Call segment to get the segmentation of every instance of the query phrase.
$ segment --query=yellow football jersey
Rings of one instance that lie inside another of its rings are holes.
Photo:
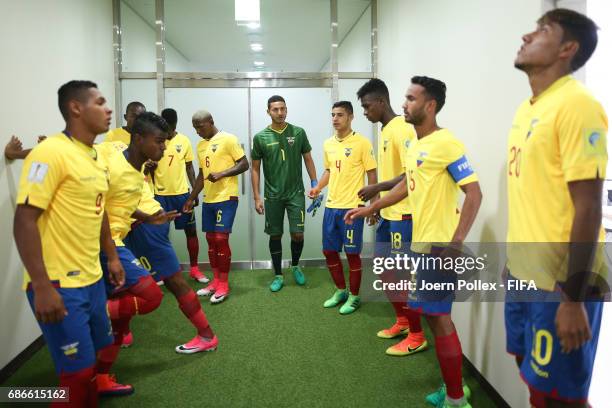
[[[142,196],[142,192],[144,183],[144,178],[141,172],[135,169],[127,160],[123,152],[118,149],[118,144],[112,143],[103,143],[95,146],[97,151],[104,160],[108,168],[110,182],[105,207],[108,215],[112,237],[116,246],[123,246],[123,240],[130,230],[133,219],[131,217],[137,208]]]
[[[467,160],[465,146],[447,129],[440,129],[421,139],[416,138],[411,142],[405,158],[406,172],[406,180],[408,188],[410,208],[414,211],[413,220],[413,243],[411,247],[413,251],[421,253],[429,253],[432,244],[445,244],[451,241],[459,220],[458,199],[461,186],[479,180]]]
[[[154,174],[155,190],[155,194],[167,196],[184,194],[188,192],[189,188],[186,170],[186,163],[193,161],[193,152],[190,140],[187,136],[177,133],[174,137],[166,142],[166,149],[162,158],[159,162]]]
[[[156,200],[152,191],[148,183],[145,182],[143,186],[142,195],[141,200],[138,206],[138,210],[139,210],[146,214],[151,215],[156,213],[162,209],[161,204]]]
[[[59,281],[60,287],[71,288],[88,286],[98,281],[103,276],[99,261],[101,224],[104,211],[105,198],[108,188],[108,179],[105,167],[98,162],[95,149],[61,133],[50,137],[36,146],[26,158],[22,170],[16,204],[27,204],[44,210],[37,222],[41,239],[44,265],[51,281]],[[24,289],[30,281],[26,270],[24,277]]]
[[[402,116],[397,116],[389,122],[382,129],[379,135],[378,144],[378,182],[390,180],[404,173],[404,160],[407,149],[411,141],[416,138],[416,133],[414,127],[406,122]],[[397,221],[402,220],[403,215],[411,214],[408,204],[409,201],[407,197],[391,207],[384,208],[380,212],[381,216],[386,220]],[[383,197],[389,192],[383,191],[379,195]]]
[[[575,213],[567,183],[578,180],[605,179],[607,160],[607,117],[601,105],[579,81],[568,75],[558,80],[536,98],[523,101],[514,118],[507,145],[508,156],[507,167],[509,215],[507,242],[548,243],[535,245],[513,244],[508,245],[508,266],[513,276],[522,279],[534,279],[539,289],[552,290],[557,282],[564,282],[567,274],[567,244],[560,244],[569,242],[573,220]],[[594,267],[595,271],[602,272],[603,263],[600,252]],[[602,241],[604,235],[602,230],[600,236]]]
[[[335,135],[324,142],[324,163],[325,169],[330,171],[330,177],[328,187],[328,197],[325,206],[329,208],[346,209],[355,208],[364,203],[359,198],[357,194],[360,189],[366,185],[365,176],[367,171],[376,169],[376,162],[374,158],[372,145],[370,141],[359,133],[354,132],[340,141]]]
[[[123,142],[126,146],[130,144],[131,137],[130,133],[125,130],[125,129],[121,127],[109,130],[106,135],[103,142]]]
[[[198,159],[200,164],[200,168],[203,173],[204,180],[203,201],[206,203],[213,203],[225,201],[238,198],[238,176],[226,177],[214,183],[206,180],[209,174],[219,172],[227,169],[233,167],[238,160],[245,156],[244,151],[239,143],[238,138],[231,134],[220,131],[209,140],[203,140],[198,143],[197,147]]]

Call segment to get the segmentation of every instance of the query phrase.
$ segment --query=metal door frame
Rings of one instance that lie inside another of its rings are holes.
[[[248,97],[248,150],[252,149],[251,88],[331,88],[331,103],[339,100],[339,79],[366,79],[376,78],[378,73],[377,0],[370,0],[371,14],[371,72],[338,72],[338,0],[330,0],[330,60],[331,72],[169,72],[165,71],[166,61],[166,42],[165,35],[166,27],[164,9],[165,0],[155,0],[156,58],[156,72],[123,72],[122,51],[121,0],[112,0],[113,14],[113,44],[114,68],[115,112],[123,112],[121,81],[137,79],[156,79],[158,112],[165,108],[165,88],[246,88]],[[248,211],[250,250],[250,261],[242,261],[232,262],[232,269],[259,269],[272,267],[270,260],[265,261],[255,260],[255,225],[253,211]],[[324,266],[324,259],[306,259],[301,261],[304,266]],[[372,140],[375,150],[377,147],[377,126],[373,125]],[[116,128],[121,126],[121,114],[115,115]],[[248,188],[248,199],[252,201],[252,189]],[[283,267],[288,266],[288,261],[283,261]]]

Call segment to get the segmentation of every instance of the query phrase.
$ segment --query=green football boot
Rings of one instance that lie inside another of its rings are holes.
[[[333,295],[332,296],[332,297],[326,300],[323,305],[324,308],[330,308],[335,307],[339,304],[345,302],[348,297],[348,293],[346,289],[337,289]]]

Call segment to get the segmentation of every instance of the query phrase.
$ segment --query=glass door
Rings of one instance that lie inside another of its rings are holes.
[[[261,130],[270,125],[271,121],[267,113],[267,101],[269,97],[276,94],[280,95],[286,100],[288,113],[287,122],[303,128],[307,135],[312,148],[312,156],[316,166],[318,178],[323,173],[323,142],[332,135],[333,129],[331,125],[331,88],[253,88],[251,92],[250,104],[251,114],[251,132],[253,136]],[[321,241],[322,233],[323,208],[321,207],[314,218],[309,214],[305,214],[305,244],[302,259],[322,259]],[[268,237],[264,232],[264,216],[255,213],[253,202],[249,202],[249,209],[254,215],[254,238],[253,242],[254,252],[254,261],[269,261]],[[290,259],[289,228],[285,214],[285,223],[283,239],[283,259]],[[306,193],[310,187],[310,180],[305,167],[302,163],[303,181]],[[263,196],[263,179],[259,190]],[[306,197],[306,207],[310,205],[310,200]]]
[[[248,135],[248,90],[244,88],[165,88],[166,107],[175,109],[178,114],[178,121],[177,130],[190,138],[195,153],[194,168],[197,176],[199,169],[196,150],[197,145],[201,139],[192,127],[192,115],[197,111],[203,109],[209,111],[212,115],[217,128],[237,136],[248,158],[250,158]],[[249,241],[249,225],[252,208],[249,197],[250,181],[250,173],[246,172],[239,176],[239,204],[230,239],[232,251],[232,262],[247,262],[250,269],[251,255]],[[188,256],[184,233],[171,228],[170,237],[181,263],[188,263]],[[205,239],[201,231],[201,205],[196,208],[197,227],[199,232],[201,248],[206,248]],[[207,252],[200,250],[200,261],[207,259]]]

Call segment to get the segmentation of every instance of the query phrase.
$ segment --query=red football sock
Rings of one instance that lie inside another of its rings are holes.
[[[418,311],[411,309],[404,304],[404,309],[403,307],[404,315],[408,321],[409,330],[411,334],[421,333],[423,332],[421,324],[421,315]]]
[[[188,292],[177,299],[180,308],[183,313],[191,322],[197,330],[199,335],[203,337],[211,338],[212,331],[209,326],[206,316],[203,311],[197,296],[193,290],[189,290]]]
[[[391,302],[392,305],[394,309],[396,317],[396,323],[401,326],[404,327],[408,327],[410,323],[410,322],[405,312],[406,303],[404,302]]]
[[[219,279],[219,268],[218,264],[216,244],[215,237],[215,233],[211,232],[206,232],[206,238],[208,246],[208,253],[210,266],[213,273],[214,279]]]
[[[229,245],[229,233],[221,233],[217,232],[215,235],[215,247],[217,251],[217,258],[219,273],[219,277],[221,282],[228,283],[228,275],[230,270],[231,264],[231,249]]]
[[[114,336],[114,340],[112,344],[100,350],[97,357],[97,373],[104,374],[108,374],[119,353],[124,336],[129,332],[129,326],[130,318],[123,318],[121,319],[111,320],[112,327]]]
[[[135,285],[131,286],[127,291],[122,293],[117,297],[109,299],[107,305],[109,316],[112,320],[131,317],[137,314],[146,314],[151,312],[159,306],[163,297],[162,291],[151,276],[142,276]]]
[[[199,243],[198,239],[197,234],[192,236],[187,236],[187,247],[189,255],[190,261],[190,267],[194,267],[198,265]]]
[[[362,264],[360,254],[346,254],[349,267],[349,272],[350,292],[354,295],[358,295],[360,287],[362,272]]]
[[[98,407],[98,402],[97,387],[95,379],[95,370],[93,366],[73,373],[60,373],[60,387],[69,387],[69,402],[64,403],[60,402],[55,402],[51,403],[50,407],[72,407],[76,408],[91,407]]]
[[[439,363],[443,379],[447,389],[447,396],[453,399],[459,399],[463,397],[462,380],[462,351],[460,342],[456,331],[449,335],[435,338],[435,345],[436,353]]]
[[[539,391],[532,387],[529,387],[530,397],[530,403],[533,407],[538,408],[546,408],[547,405],[546,400],[546,394],[540,391]]]
[[[324,250],[323,253],[326,259],[327,265],[333,280],[335,284],[338,289],[345,289],[346,285],[343,270],[343,266],[338,252],[334,251]]]

